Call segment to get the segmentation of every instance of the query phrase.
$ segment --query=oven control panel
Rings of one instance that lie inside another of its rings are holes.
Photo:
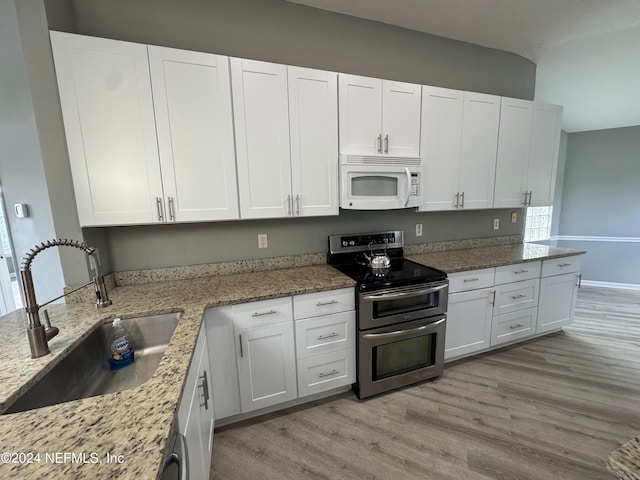
[[[330,251],[334,253],[352,251],[367,251],[372,247],[379,247],[383,246],[390,249],[404,246],[403,235],[403,231],[388,231],[374,233],[343,235],[334,235],[329,237],[330,247]]]

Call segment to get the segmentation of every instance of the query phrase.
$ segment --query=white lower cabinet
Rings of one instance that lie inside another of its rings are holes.
[[[319,393],[355,383],[355,316],[353,287],[326,292],[322,292],[206,309],[205,322],[211,359],[213,388],[217,393],[214,399],[217,420],[241,415],[288,402],[307,395]]]
[[[494,289],[481,289],[450,294],[448,303],[447,322],[445,341],[445,361],[489,348],[490,344],[493,308],[492,301]]]
[[[178,431],[185,437],[187,448],[189,478],[193,480],[209,479],[212,453],[214,418],[214,406],[210,381],[209,354],[204,326],[200,332],[193,355],[191,364],[178,410]]]
[[[491,346],[502,344],[531,336],[534,332],[534,328],[537,315],[537,308],[533,307],[501,315],[494,316],[493,320],[491,340]]]
[[[540,290],[538,315],[535,332],[540,333],[556,330],[573,322],[579,279],[580,257],[570,257],[570,259],[554,259],[543,262],[542,277],[540,281]]]
[[[243,413],[270,406],[297,398],[295,351],[293,328],[293,322],[289,322],[237,331],[239,346],[237,354],[240,395],[240,401]]]

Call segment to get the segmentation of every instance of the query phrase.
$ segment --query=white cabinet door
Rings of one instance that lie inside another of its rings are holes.
[[[163,197],[146,45],[57,32],[50,32],[78,212],[81,226],[154,223],[160,221],[157,200]]]
[[[537,322],[536,333],[543,333],[549,331],[556,330],[573,322],[578,285],[578,274],[574,273],[566,274],[542,278],[540,282],[540,292]]]
[[[367,155],[377,155],[382,153],[382,80],[354,75],[339,74],[339,103],[340,153],[344,154]]]
[[[529,206],[543,206],[552,205],[554,193],[561,131],[562,107],[548,104],[534,103],[533,122],[530,153],[527,178],[527,189],[530,193]]]
[[[231,70],[234,118],[237,154],[237,162],[241,218],[263,218],[288,216],[292,210],[289,129],[287,78],[287,66],[236,58],[230,58]]]
[[[294,332],[293,321],[269,326],[237,331],[239,345],[237,358],[238,364],[241,404],[243,413],[266,407],[297,398],[297,386]]]
[[[236,339],[232,306],[225,306],[206,309],[204,320],[211,362],[211,379],[212,389],[215,393],[213,399],[216,415],[218,420],[241,413],[240,394],[238,379],[238,370],[236,356]]]
[[[461,357],[490,347],[492,318],[493,307],[491,303],[494,291],[490,289],[482,289],[452,294],[449,295],[447,318],[447,324],[445,340],[445,360]]]
[[[458,203],[458,190],[460,167],[460,153],[463,119],[463,92],[456,90],[424,86],[422,94],[422,129],[423,187],[424,204],[419,208],[421,211],[448,210],[456,208]]]
[[[383,80],[382,85],[382,135],[383,153],[390,156],[411,157],[416,157],[420,155],[420,123],[421,101],[421,86],[413,84],[393,81]]]
[[[287,67],[288,75],[292,186],[293,203],[295,216],[338,215],[338,126],[337,97],[337,73],[296,67]]]
[[[167,221],[203,221],[233,219],[239,218],[237,201],[237,187],[228,58],[224,56],[150,46],[148,48],[164,191]]]
[[[524,206],[526,185],[526,179],[533,115],[533,102],[524,100],[502,97],[499,132],[494,199],[494,208],[520,207]]]
[[[196,480],[209,480],[213,438],[214,411],[210,380],[209,357],[205,335],[202,329],[195,348],[191,366],[186,380],[184,392],[178,410],[178,430],[186,438],[189,470],[189,478]]]
[[[468,209],[483,209],[492,208],[493,202],[498,135],[500,116],[500,97],[492,95],[464,92],[464,104],[460,164],[459,192],[461,192],[461,208]]]

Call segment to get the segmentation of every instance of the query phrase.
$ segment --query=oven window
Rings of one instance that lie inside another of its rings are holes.
[[[382,300],[376,300],[373,306],[373,318],[379,318],[424,309],[437,307],[438,303],[439,293],[434,292],[432,293],[414,296],[402,297],[396,299]]]
[[[398,178],[387,176],[375,176],[356,176],[351,178],[351,195],[355,197],[357,196],[376,197],[398,197]]]
[[[373,347],[373,359],[372,380],[375,381],[396,375],[431,366],[435,364],[435,357],[436,333],[432,333]]]

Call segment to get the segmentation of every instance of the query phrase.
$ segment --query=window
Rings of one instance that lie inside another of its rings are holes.
[[[553,206],[546,206],[544,207],[531,207],[527,208],[525,226],[524,241],[528,242],[544,240],[548,240],[550,237],[552,214]]]

